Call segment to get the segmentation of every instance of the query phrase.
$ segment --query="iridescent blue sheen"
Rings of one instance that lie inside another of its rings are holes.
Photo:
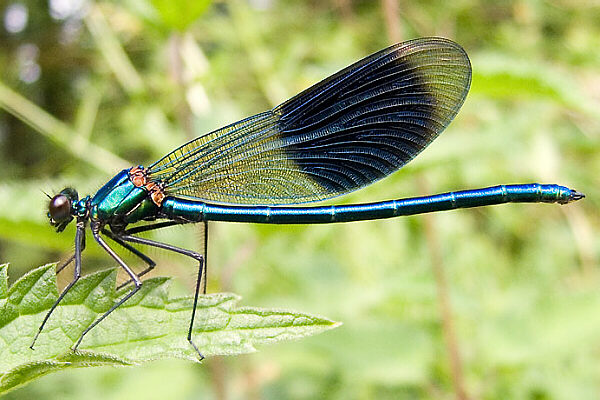
[[[558,185],[525,184],[523,185],[502,185],[486,188],[446,193],[437,195],[351,205],[339,205],[316,207],[285,207],[220,205],[169,197],[164,201],[161,212],[168,218],[185,220],[190,222],[215,221],[282,224],[309,224],[347,222],[388,218],[461,208],[467,208],[512,202],[529,202],[566,203],[572,200],[574,190]]]
[[[359,189],[393,173],[410,161],[430,144],[454,118],[465,100],[471,82],[471,65],[465,52],[457,43],[441,38],[422,38],[394,45],[365,58],[307,89],[277,107],[201,136],[176,149],[146,169],[140,166],[121,171],[92,196],[80,198],[74,189],[68,187],[50,199],[48,216],[52,225],[60,233],[72,220],[76,220],[75,254],[58,271],[71,261],[75,262],[74,276],[47,314],[34,339],[34,343],[52,312],[81,276],[81,260],[88,224],[95,241],[117,262],[130,278],[131,290],[84,330],[73,348],[77,347],[86,333],[137,292],[143,283],[140,278],[157,264],[131,244],[152,246],[189,256],[199,263],[194,305],[187,338],[201,359],[202,355],[192,340],[194,314],[205,270],[205,254],[140,237],[135,234],[177,224],[212,221],[247,222],[281,224],[310,224],[359,221],[512,202],[543,202],[563,204],[583,198],[582,194],[562,186],[534,184],[508,185],[372,203],[349,205],[289,207],[293,205],[327,199]],[[140,258],[148,267],[137,275],[104,240],[104,235]],[[135,222],[163,220],[130,228]]]

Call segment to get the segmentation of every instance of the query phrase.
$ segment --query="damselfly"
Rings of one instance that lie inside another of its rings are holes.
[[[551,184],[529,184],[507,185],[365,204],[331,206],[293,207],[288,206],[331,198],[366,186],[394,172],[411,160],[436,138],[452,120],[462,106],[470,86],[471,66],[465,51],[454,42],[440,38],[422,38],[391,46],[363,59],[309,88],[273,109],[245,119],[190,141],[148,167],[137,166],[121,171],[93,195],[80,198],[74,189],[66,188],[50,199],[48,217],[59,233],[74,219],[76,223],[75,253],[59,270],[74,260],[74,276],[45,317],[35,337],[33,345],[53,311],[81,276],[81,254],[85,246],[85,233],[88,223],[95,241],[129,274],[132,289],[86,329],[72,348],[76,349],[89,331],[137,292],[143,284],[140,277],[152,269],[156,263],[130,243],[157,247],[191,257],[199,263],[194,302],[187,339],[202,358],[192,336],[196,304],[204,277],[205,261],[201,253],[140,237],[135,234],[178,224],[219,221],[283,224],[308,224],[358,221],[512,202],[568,203],[582,198],[583,194],[562,186]],[[103,235],[132,252],[147,264],[147,268],[137,275],[104,240]]]

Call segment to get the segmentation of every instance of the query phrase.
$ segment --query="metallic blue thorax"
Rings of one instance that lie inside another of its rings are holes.
[[[125,169],[120,172],[101,188],[91,199],[89,204],[90,210],[90,217],[94,220],[98,220],[112,224],[127,224],[136,222],[142,220],[151,220],[155,219],[158,212],[158,208],[149,197],[147,191],[142,188],[134,186],[129,176],[129,170]]]

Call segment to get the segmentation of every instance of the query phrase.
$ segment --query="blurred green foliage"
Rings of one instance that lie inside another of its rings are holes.
[[[73,230],[56,235],[46,223],[46,195],[71,184],[82,193],[92,193],[125,164],[147,164],[194,136],[270,107],[358,59],[395,41],[430,35],[448,36],[463,45],[471,56],[474,73],[471,93],[454,124],[414,162],[390,178],[335,202],[363,202],[506,183],[538,181],[568,185],[587,194],[586,200],[564,207],[549,205],[511,205],[399,219],[328,226],[276,227],[213,223],[209,251],[209,292],[228,290],[244,295],[244,304],[293,308],[343,321],[344,326],[326,334],[294,343],[269,347],[254,355],[209,360],[201,367],[171,360],[133,369],[100,368],[57,373],[11,393],[5,398],[146,398],[382,399],[459,397],[489,399],[593,399],[600,392],[599,335],[600,275],[598,269],[600,218],[600,143],[600,6],[594,1],[459,1],[247,0],[202,2],[126,1],[9,0],[1,3],[0,56],[0,262],[11,262],[11,273],[21,275],[26,267],[66,257],[72,249]],[[193,283],[193,265],[186,260],[151,251],[161,266],[157,274],[180,276],[181,291],[187,293]],[[156,233],[155,238],[200,250],[202,234],[192,226]],[[83,256],[87,272],[111,264],[107,257],[91,244]],[[445,292],[440,282],[446,282],[455,340],[450,347],[440,304]],[[449,348],[459,353],[462,375],[451,367]]]

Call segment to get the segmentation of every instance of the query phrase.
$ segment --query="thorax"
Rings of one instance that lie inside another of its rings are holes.
[[[160,208],[154,203],[145,187],[139,187],[135,185],[129,169],[125,169],[116,175],[93,195],[89,201],[88,205],[89,209],[89,217],[94,221],[112,224],[117,224],[124,225],[142,220],[152,220],[156,218]]]

